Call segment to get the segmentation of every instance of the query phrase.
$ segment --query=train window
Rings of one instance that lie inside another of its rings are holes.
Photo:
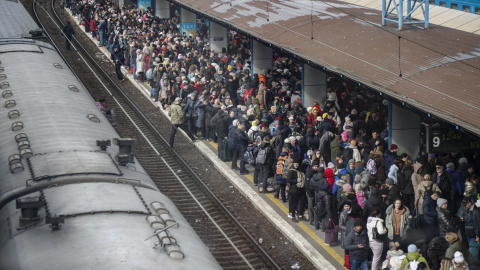
[[[7,79],[7,75],[5,74],[0,74],[0,82],[2,80],[6,80]]]
[[[185,255],[184,254],[181,250],[178,244],[172,244],[170,245],[166,245],[165,248],[166,253],[170,256],[169,257],[176,259],[184,259]]]
[[[15,163],[11,165],[10,164],[10,168],[11,172],[15,174],[15,173],[22,172],[24,169],[23,165],[20,163]]]
[[[16,104],[15,100],[7,100],[5,103],[5,107],[7,108],[11,108],[15,106],[16,106]]]
[[[25,149],[20,151],[20,156],[21,154],[22,158],[26,159],[34,155],[33,154],[33,153],[31,149]]]
[[[15,163],[19,163],[21,162],[21,158],[20,155],[16,154],[12,155],[8,158],[8,160],[10,165],[11,165]]]
[[[2,92],[2,97],[5,98],[9,98],[14,95],[12,93],[10,90],[7,90]]]
[[[20,151],[25,149],[29,149],[30,148],[30,144],[29,141],[22,141],[18,143],[18,148]]]
[[[21,134],[17,134],[15,137],[15,141],[16,139],[17,143],[19,143],[23,141],[28,141],[28,138],[26,134],[24,133],[19,133]]]
[[[3,89],[8,88],[9,87],[9,83],[7,82],[1,82],[0,84],[0,88]]]
[[[100,119],[94,114],[88,114],[87,117],[90,121],[98,123],[100,122]]]
[[[13,110],[9,112],[8,111],[8,115],[10,119],[14,119],[20,117],[20,114],[18,110]]]
[[[22,129],[23,129],[24,126],[22,122],[18,121],[16,123],[15,121],[12,125],[12,130],[14,131],[18,131]]]
[[[79,92],[79,90],[76,86],[72,85],[69,85],[68,87],[70,91],[75,92]]]

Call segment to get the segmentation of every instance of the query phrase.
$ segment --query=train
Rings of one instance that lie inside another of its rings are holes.
[[[50,43],[35,37],[41,31],[32,17],[18,0],[0,0],[0,97],[3,101],[0,112],[0,269],[222,269],[211,253],[169,198],[161,193],[131,152],[135,139],[120,137],[106,117],[97,107],[93,98]]]

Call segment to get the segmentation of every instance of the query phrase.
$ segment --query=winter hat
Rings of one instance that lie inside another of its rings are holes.
[[[357,175],[361,174],[364,170],[363,166],[358,166],[355,170],[355,171]]]
[[[409,253],[412,252],[417,252],[418,250],[416,245],[414,244],[410,244],[408,247],[408,251]]]
[[[235,126],[237,125],[238,121],[236,118],[234,121],[233,119],[232,125]]]
[[[464,157],[459,159],[459,164],[467,164],[468,162],[468,160]]]
[[[354,162],[355,164],[354,159],[350,159],[348,162],[349,164],[352,163],[354,164]]]
[[[345,168],[346,167],[342,164],[344,163],[341,163],[337,165],[337,169],[341,169],[340,170]]]
[[[331,162],[330,161],[327,165],[327,169],[328,168],[334,169],[335,167],[335,165]]]
[[[313,162],[312,160],[312,166],[311,164],[312,168],[314,166],[319,166],[319,161],[318,160],[314,160]]]
[[[321,190],[329,190],[330,187],[328,183],[324,183],[321,187]]]
[[[433,158],[435,158],[435,154],[434,153],[430,153],[429,152],[428,157]]]
[[[347,205],[351,207],[352,206],[352,202],[350,201],[347,201],[343,204],[344,206]]]
[[[450,232],[446,234],[445,238],[449,244],[451,244],[458,240],[458,238],[457,234],[453,232]]]
[[[395,150],[399,149],[397,148],[399,147],[395,144],[391,144],[390,149],[390,151]]]
[[[387,178],[385,182],[385,184],[390,185],[394,185],[394,180],[391,178]]]
[[[374,178],[369,178],[368,181],[368,186],[375,186],[376,184],[376,182]]]
[[[321,175],[322,177],[325,171],[325,168],[323,167],[319,167],[317,173]]]
[[[268,126],[266,122],[264,122],[260,125],[260,129],[264,129],[262,128],[266,127],[268,128]]]
[[[437,206],[440,207],[444,204],[449,202],[445,199],[443,198],[438,198],[437,201]]]
[[[440,160],[438,160],[435,164],[435,166],[444,166],[444,163]]]
[[[300,155],[297,153],[292,153],[291,158],[293,159],[293,163],[301,163],[300,159]]]
[[[455,170],[455,165],[451,162],[446,165],[447,169]]]
[[[357,141],[353,140],[349,143],[353,146],[356,146],[357,145]]]
[[[257,126],[258,125],[257,121],[252,121],[252,126]]]
[[[351,192],[352,190],[352,188],[350,184],[344,184],[342,187],[343,191],[346,192]]]
[[[359,184],[355,184],[354,187],[356,193],[361,193],[362,191],[361,185]]]
[[[464,261],[464,257],[462,253],[463,252],[457,251],[454,254],[454,261],[457,263],[463,263]]]
[[[276,128],[281,131],[284,130],[284,126],[282,125],[280,125]]]
[[[363,228],[363,223],[361,219],[356,219],[354,222],[354,227],[358,226],[362,226]]]
[[[387,189],[380,189],[380,195],[383,196],[388,196],[389,192],[389,190]]]

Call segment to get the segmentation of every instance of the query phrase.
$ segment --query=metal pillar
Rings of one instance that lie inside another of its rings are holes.
[[[421,120],[420,116],[406,108],[393,104],[389,101],[388,114],[388,121],[389,141],[388,148],[392,143],[397,145],[398,147],[399,154],[407,153],[411,159],[414,159],[419,152],[420,148],[421,130]]]
[[[159,17],[160,18],[170,18],[170,4],[168,1],[164,0],[156,0],[155,3],[155,15]]]
[[[212,21],[210,21],[209,26],[209,43],[210,49],[218,53],[221,52],[223,48],[227,49],[228,47],[227,28],[224,27]]]
[[[196,14],[187,10],[183,8],[181,8],[180,13],[180,23],[181,27],[180,31],[183,35],[184,32],[186,32],[187,36],[196,34],[197,23],[196,25]]]
[[[302,103],[304,107],[308,107],[312,106],[315,101],[318,101],[321,105],[325,104],[327,91],[327,75],[322,70],[315,68],[308,64],[302,64]]]
[[[261,43],[254,40],[252,40],[251,62],[252,64],[251,75],[253,78],[253,74],[261,74],[263,69],[272,69],[273,65],[273,49],[270,47],[266,46]]]
[[[398,24],[398,29],[402,30],[404,24],[424,24],[424,28],[428,28],[429,12],[429,0],[406,0],[406,6],[407,12],[404,16],[404,0],[382,0],[382,25],[386,25],[387,21],[393,22]],[[421,9],[424,16],[424,20],[412,19],[412,15],[417,9]]]

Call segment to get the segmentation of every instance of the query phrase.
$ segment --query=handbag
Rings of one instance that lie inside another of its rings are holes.
[[[386,239],[387,233],[383,234],[379,234],[377,227],[378,221],[377,221],[375,225],[372,229],[372,239],[374,239],[378,241],[385,241]]]
[[[192,117],[192,113],[193,112],[189,111],[185,113],[185,119],[191,119]]]
[[[410,221],[410,227],[413,228],[417,228],[421,227],[421,218],[419,214],[418,208],[416,207],[415,206],[412,217]]]
[[[325,231],[325,244],[331,244],[337,241],[338,241],[338,230],[335,225],[333,221],[334,220],[329,220],[327,227]]]

